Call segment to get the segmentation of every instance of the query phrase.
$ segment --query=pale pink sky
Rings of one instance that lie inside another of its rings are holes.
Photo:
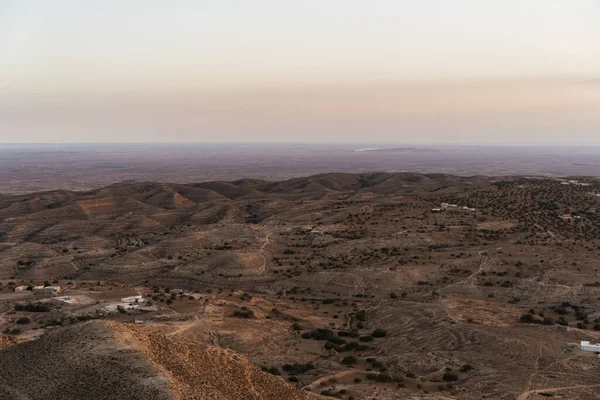
[[[591,0],[543,0],[488,2],[473,0],[373,1],[343,0],[315,1],[236,0],[172,1],[147,0],[88,2],[70,0],[8,0],[0,3],[0,142],[271,141],[373,141],[413,143],[531,143],[600,144],[600,2]]]

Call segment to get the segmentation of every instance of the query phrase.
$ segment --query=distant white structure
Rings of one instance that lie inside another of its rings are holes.
[[[125,302],[121,303],[116,303],[107,305],[101,310],[109,314],[115,313],[119,312],[119,308],[121,308],[124,310],[134,310],[138,308],[138,305],[130,302]]]
[[[79,302],[75,299],[72,298],[68,296],[62,296],[58,297],[55,297],[51,299],[52,302],[59,305],[65,305],[74,306],[78,304]]]
[[[600,344],[592,344],[588,341],[581,341],[580,346],[581,350],[583,351],[587,351],[591,352],[600,353]]]
[[[441,203],[441,208],[455,208],[459,206],[457,204],[445,203]]]
[[[19,287],[15,287],[14,291],[17,292],[22,292],[27,291],[27,286],[17,286]]]
[[[143,301],[143,297],[142,295],[138,295],[136,296],[132,296],[121,298],[121,302],[126,303],[135,303]]]
[[[568,185],[585,186],[589,186],[592,184],[588,183],[581,182],[574,180],[570,180],[568,181],[562,181],[561,184],[564,185]]]
[[[440,212],[443,210],[440,208],[432,208],[431,211],[434,212]]]
[[[57,293],[61,291],[61,287],[59,286],[34,286],[32,290],[36,293]]]

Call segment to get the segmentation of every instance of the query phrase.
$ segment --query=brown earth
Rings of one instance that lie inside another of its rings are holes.
[[[333,173],[279,182],[246,180],[192,184],[124,183],[86,192],[56,191],[0,198],[0,330],[19,339],[33,339],[42,353],[61,337],[58,333],[86,325],[78,317],[113,321],[110,348],[130,347],[154,372],[150,381],[168,382],[168,391],[186,399],[208,394],[233,398],[246,389],[274,399],[293,386],[295,396],[311,396],[301,388],[345,399],[390,399],[416,396],[469,399],[531,399],[551,394],[568,398],[594,399],[600,364],[593,354],[578,351],[579,340],[600,341],[600,196],[600,183],[596,178],[576,177],[580,185],[538,177],[458,177],[444,174],[386,173],[351,174]],[[47,296],[12,292],[16,285],[42,284],[45,280],[67,287],[66,294],[89,296],[90,304],[38,313],[14,309],[21,304],[45,301]],[[105,302],[141,293],[149,310],[106,315],[101,312]],[[201,368],[185,368],[196,358],[224,373],[204,378]],[[10,350],[26,343],[4,349],[0,357],[5,366],[20,362]],[[186,295],[174,295],[169,288],[181,288]],[[78,341],[60,346],[78,348]],[[374,338],[377,328],[386,334]],[[16,322],[26,316],[30,323]],[[135,373],[146,376],[143,368]]]

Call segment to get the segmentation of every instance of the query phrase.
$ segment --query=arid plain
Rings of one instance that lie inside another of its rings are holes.
[[[87,371],[86,376],[98,373],[107,381],[123,378],[124,385],[138,385],[140,396],[152,395],[156,398],[303,398],[320,395],[347,399],[444,398],[464,399],[598,398],[600,363],[592,354],[578,351],[579,340],[600,341],[600,182],[591,176],[566,178],[458,176],[443,174],[393,173],[344,174],[332,173],[275,182],[249,179],[192,184],[124,183],[89,191],[57,191],[0,196],[0,328],[4,332],[0,364],[14,365],[16,358],[27,359],[14,373],[0,377],[0,388],[7,398],[45,398],[59,388],[41,387],[53,358],[63,360],[66,369]],[[74,305],[55,301],[58,294],[37,294],[28,289],[45,283],[63,288],[59,296],[75,299]],[[78,398],[78,375],[54,370],[63,386],[73,387],[71,398]],[[120,368],[108,363],[80,364],[99,351]],[[142,296],[132,304],[109,309],[126,296]],[[87,395],[100,399],[106,394],[92,388]],[[55,348],[51,355],[39,356],[42,348]],[[25,380],[18,371],[34,371]]]

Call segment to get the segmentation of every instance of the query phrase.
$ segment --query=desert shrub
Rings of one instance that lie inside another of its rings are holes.
[[[464,372],[464,373],[472,371],[473,369],[472,365],[469,364],[465,364],[460,368],[460,372]]]
[[[30,303],[28,303],[24,305],[18,304],[13,307],[17,311],[38,312],[49,312],[50,308],[45,304],[38,303],[34,304]]]
[[[347,356],[342,360],[342,364],[347,365],[353,365],[357,363],[357,358],[353,356]]]
[[[298,378],[295,376],[289,376],[288,379],[289,382],[298,382]]]
[[[369,336],[363,336],[359,337],[359,340],[363,342],[370,342],[374,340],[373,336],[367,335]]]
[[[344,352],[354,350],[358,348],[359,344],[355,342],[350,342],[343,345],[344,346],[339,346],[339,347],[335,349],[340,352]]]
[[[530,313],[525,313],[527,314],[523,314],[520,318],[520,322],[525,323],[533,323],[535,320],[532,314]]]
[[[18,319],[17,318],[16,323],[18,324],[25,325],[23,324],[28,324],[32,321],[28,318],[26,317],[22,317]]]
[[[291,374],[302,374],[306,372],[315,368],[313,364],[309,363],[303,364],[296,363],[292,364],[287,364],[283,365],[282,369],[287,372]]]
[[[358,321],[365,321],[366,319],[366,311],[364,310],[358,310],[360,311],[356,312],[355,316]]]
[[[379,382],[392,382],[393,380],[392,376],[388,375],[390,374],[381,373],[377,376],[376,380]]]
[[[587,329],[587,325],[583,322],[578,322],[577,324],[577,328],[580,329]]]
[[[345,337],[356,338],[360,336],[361,335],[357,332],[349,331],[339,331],[337,335],[341,337]]]
[[[448,371],[443,374],[442,379],[447,382],[451,382],[458,381],[458,376],[454,373],[450,371]]]
[[[242,310],[237,310],[233,312],[233,316],[239,318],[243,318],[248,319],[254,316],[254,312],[252,310],[244,309],[240,309]]]
[[[326,341],[324,345],[324,347],[327,351],[328,350],[332,349],[337,348],[335,344],[334,343],[330,341]]]
[[[335,336],[334,336],[328,340],[328,341],[333,343],[337,345],[341,345],[346,344],[346,340],[343,339],[339,337]]]
[[[386,336],[387,334],[387,332],[385,330],[381,329],[377,328],[379,329],[375,329],[370,335],[376,338],[381,338]]]
[[[315,340],[328,340],[328,341],[335,337],[335,336],[332,330],[327,329],[323,328],[318,328],[318,329],[310,331],[311,332],[304,332],[302,335],[303,338],[307,339],[311,338]]]

